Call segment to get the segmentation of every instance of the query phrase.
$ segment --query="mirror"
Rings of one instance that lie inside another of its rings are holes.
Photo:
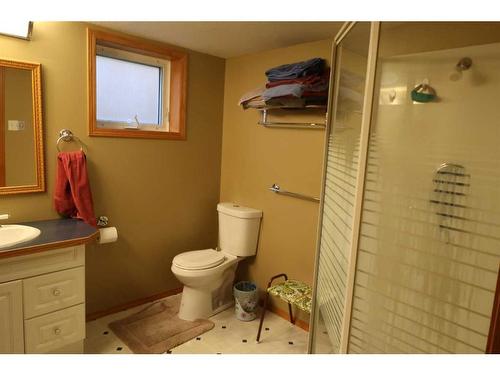
[[[0,59],[0,195],[37,192],[45,191],[42,122],[41,93],[41,68],[40,64],[13,61]]]

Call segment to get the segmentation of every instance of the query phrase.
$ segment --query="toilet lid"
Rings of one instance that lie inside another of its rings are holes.
[[[206,249],[204,250],[190,251],[182,253],[174,257],[173,264],[180,268],[190,270],[200,270],[205,269],[212,268],[219,265],[224,262],[225,258],[222,252],[217,251],[213,249]]]

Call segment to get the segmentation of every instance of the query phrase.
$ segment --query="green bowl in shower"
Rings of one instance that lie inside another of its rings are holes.
[[[412,100],[416,102],[425,103],[433,101],[436,97],[436,93],[434,89],[433,89],[429,86],[425,84],[421,84],[414,88],[411,92],[411,96]]]
[[[411,93],[411,97],[413,101],[424,103],[430,102],[434,100],[436,97],[436,95],[435,94],[425,93],[413,91]]]

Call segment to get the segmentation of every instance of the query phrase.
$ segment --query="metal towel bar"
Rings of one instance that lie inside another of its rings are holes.
[[[262,109],[261,112],[261,118],[258,124],[267,127],[295,128],[311,129],[315,129],[324,130],[326,127],[326,122],[317,122],[313,123],[303,122],[276,122],[268,120],[268,113],[266,109]]]
[[[293,197],[311,201],[315,202],[319,202],[320,200],[319,198],[313,197],[306,195],[292,192],[281,189],[279,185],[275,184],[274,184],[268,189],[276,193],[287,195]]]

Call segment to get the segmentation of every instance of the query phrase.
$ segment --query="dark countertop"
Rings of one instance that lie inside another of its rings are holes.
[[[22,255],[49,250],[57,248],[73,246],[87,243],[95,239],[99,234],[98,229],[80,220],[74,219],[54,219],[48,220],[18,223],[11,223],[14,224],[25,225],[37,228],[41,231],[39,236],[32,240],[9,247],[0,249],[0,258]]]

